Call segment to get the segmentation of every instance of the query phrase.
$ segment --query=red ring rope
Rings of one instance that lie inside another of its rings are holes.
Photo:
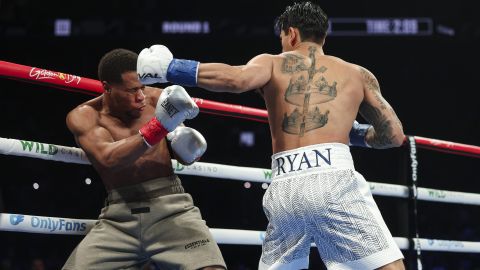
[[[16,64],[4,61],[0,61],[0,76],[12,79],[34,83],[47,85],[64,90],[80,92],[92,95],[97,95],[103,93],[103,89],[101,83],[97,80],[90,79],[64,73]],[[261,122],[268,123],[268,115],[266,110],[218,102],[197,98],[193,98],[203,113],[246,119]],[[431,150],[472,157],[480,158],[480,147],[476,146],[415,136],[414,137],[418,147]]]

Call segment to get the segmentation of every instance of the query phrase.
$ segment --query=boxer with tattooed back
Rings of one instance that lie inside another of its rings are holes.
[[[168,48],[162,45],[154,45],[138,54],[137,71],[144,84],[167,82],[190,86],[197,86],[211,91],[240,93],[260,88],[267,108],[273,147],[272,166],[272,182],[263,198],[264,211],[269,221],[258,269],[299,269],[308,268],[308,259],[311,243],[315,242],[321,257],[328,269],[404,269],[402,254],[392,237],[371,194],[369,186],[363,177],[355,169],[348,145],[354,145],[381,149],[400,146],[404,140],[403,128],[393,109],[381,94],[378,81],[372,73],[363,67],[326,54],[323,50],[328,26],[327,16],[319,6],[308,2],[289,5],[277,21],[283,52],[277,55],[265,54],[258,55],[242,66],[235,66],[219,63],[204,63],[174,58]],[[370,124],[360,124],[354,120],[359,112]]]
[[[105,92],[100,96],[80,104],[67,115],[66,122],[77,143],[85,152],[93,166],[100,175],[108,193],[105,206],[102,210],[97,222],[72,253],[62,269],[141,269],[149,261],[161,269],[216,270],[227,269],[219,249],[203,219],[198,208],[194,206],[192,197],[184,191],[181,181],[174,173],[171,158],[174,157],[183,164],[191,164],[202,156],[207,146],[204,137],[197,131],[182,124],[184,120],[195,118],[199,111],[198,107],[182,86],[174,85],[161,89],[143,85],[139,80],[136,72],[137,54],[126,49],[114,49],[103,56],[98,65],[99,77]]]

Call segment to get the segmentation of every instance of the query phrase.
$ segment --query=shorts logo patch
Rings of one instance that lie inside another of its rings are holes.
[[[207,244],[210,242],[209,239],[202,239],[204,240],[200,240],[187,244],[186,246],[185,244],[185,249],[194,249]]]

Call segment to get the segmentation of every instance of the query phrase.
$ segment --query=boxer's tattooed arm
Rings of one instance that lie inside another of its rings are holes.
[[[360,114],[375,127],[372,133],[366,138],[368,143],[375,148],[387,148],[394,146],[395,136],[395,129],[398,128],[403,129],[402,125],[393,109],[383,97],[381,94],[379,84],[376,78],[370,72],[363,68],[361,68],[361,74],[365,82],[366,95],[371,94],[374,100],[371,101],[377,104],[373,105],[364,100],[360,107]]]
[[[380,109],[374,107],[367,103],[363,102],[360,107],[360,111],[363,117],[369,122],[373,125],[374,129],[370,136],[367,133],[366,139],[367,143],[374,148],[382,149],[383,148],[388,148],[394,145],[393,143],[394,139],[392,124],[390,120],[385,117]]]
[[[387,107],[381,95],[378,80],[369,72],[365,69],[361,67],[361,74],[365,81],[366,89],[372,93],[377,101],[378,101],[382,110],[387,109]]]
[[[403,126],[401,122],[398,118],[395,112],[391,106],[390,108],[390,112],[394,115],[396,120],[395,121],[398,126],[403,130]]]

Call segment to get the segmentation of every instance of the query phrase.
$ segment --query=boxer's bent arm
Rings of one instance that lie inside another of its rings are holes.
[[[132,136],[118,141],[114,141],[112,136],[108,130],[98,125],[96,121],[98,114],[93,109],[86,107],[75,109],[67,115],[67,126],[73,134],[78,144],[86,153],[92,163],[103,168],[108,169],[121,167],[129,165],[139,158],[148,148],[144,142],[142,136],[138,134]]]
[[[216,92],[228,92],[239,93],[260,88],[269,82],[272,74],[273,64],[273,59],[271,55],[263,54],[252,58],[246,65],[240,66],[235,66],[219,63],[203,63],[199,65],[197,80],[197,85],[208,90]]]
[[[381,148],[379,149],[401,146],[405,136],[403,132],[403,128],[401,123],[393,109],[390,105],[384,98],[381,93],[378,81],[372,73],[364,68],[360,67],[360,71],[364,85],[364,99],[360,106],[359,113],[374,127],[369,129],[366,135],[366,142],[374,148]]]

